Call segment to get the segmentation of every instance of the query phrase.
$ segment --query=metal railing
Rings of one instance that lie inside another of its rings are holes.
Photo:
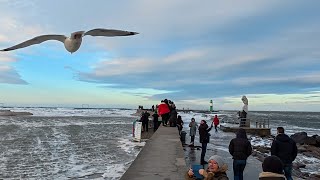
[[[270,128],[270,120],[268,119],[263,119],[261,120],[255,120],[253,121],[253,125],[255,125],[255,128]]]
[[[270,122],[269,118],[257,120],[255,119],[245,118],[231,117],[225,117],[222,122],[230,124],[238,125],[239,127],[243,127],[260,128],[270,128]]]

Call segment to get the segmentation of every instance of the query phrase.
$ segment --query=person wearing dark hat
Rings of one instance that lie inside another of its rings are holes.
[[[250,141],[248,141],[247,137],[246,132],[244,129],[240,128],[237,132],[236,134],[236,138],[235,138],[230,141],[229,148],[229,152],[233,157],[233,164],[234,180],[243,180],[243,172],[245,168],[247,158],[251,155],[252,151],[252,147]]]
[[[200,164],[205,164],[209,163],[204,160],[204,159],[206,152],[207,147],[207,143],[209,143],[210,137],[209,131],[212,129],[213,125],[212,123],[210,129],[205,120],[201,120],[199,128],[198,127],[199,132],[200,138],[199,137],[200,142],[202,145],[201,157]]]
[[[278,127],[277,130],[277,135],[271,146],[271,155],[275,155],[275,156],[279,157],[282,162],[284,166],[284,172],[287,180],[292,180],[292,163],[295,159],[297,155],[297,147],[295,141],[291,138],[288,135],[284,134],[284,128],[282,127]]]
[[[263,172],[259,174],[259,180],[284,180],[286,179],[283,173],[283,165],[281,159],[276,156],[272,155],[270,156],[265,158],[262,164],[262,166]]]
[[[204,180],[229,180],[229,178],[227,176],[226,172],[228,168],[227,164],[224,161],[222,157],[217,155],[214,155],[210,157],[208,163],[208,167],[206,170],[202,169],[199,170],[199,174],[203,176],[204,178]],[[194,177],[194,173],[192,169],[189,169],[188,173],[187,171],[186,179],[191,180],[197,179]]]

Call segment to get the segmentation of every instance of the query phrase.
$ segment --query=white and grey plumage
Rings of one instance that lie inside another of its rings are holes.
[[[80,47],[82,41],[82,37],[87,35],[96,36],[106,36],[110,37],[117,36],[129,36],[138,34],[140,33],[120,30],[110,29],[103,29],[99,28],[97,29],[93,29],[86,32],[84,31],[79,31],[72,33],[70,37],[66,37],[65,35],[44,35],[38,36],[26,41],[11,47],[4,49],[0,50],[1,51],[9,51],[18,49],[22,48],[36,44],[39,44],[45,41],[52,40],[57,40],[63,43],[64,43],[66,50],[72,53],[77,51]]]

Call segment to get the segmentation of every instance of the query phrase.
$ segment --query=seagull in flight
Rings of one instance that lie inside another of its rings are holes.
[[[138,34],[140,33],[120,30],[111,29],[107,29],[97,28],[99,29],[94,29],[87,31],[81,31],[73,32],[70,37],[66,37],[65,35],[44,35],[38,36],[26,41],[11,47],[4,49],[0,50],[1,51],[10,51],[18,49],[27,47],[35,44],[39,44],[45,41],[51,40],[55,40],[59,41],[63,43],[67,51],[71,53],[75,52],[79,49],[82,42],[82,37],[87,35],[96,36],[105,36],[109,37],[120,36],[129,36]]]

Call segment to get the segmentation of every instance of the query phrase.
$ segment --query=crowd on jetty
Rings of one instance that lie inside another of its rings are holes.
[[[186,179],[200,179],[213,180],[217,179],[222,180],[229,179],[226,172],[228,168],[227,164],[222,157],[215,155],[211,156],[206,162],[205,157],[208,142],[210,141],[210,130],[214,127],[215,131],[218,131],[217,127],[219,124],[219,118],[216,114],[210,123],[205,120],[201,120],[199,126],[193,117],[189,123],[191,140],[189,146],[194,146],[194,142],[197,130],[199,134],[199,140],[201,144],[201,148],[200,169],[189,169],[186,173]],[[285,134],[285,129],[282,127],[277,127],[277,135],[274,139],[271,146],[271,155],[263,158],[262,163],[262,170],[264,171],[259,174],[259,179],[263,180],[274,179],[285,180],[285,179],[289,180],[293,179],[292,176],[293,162],[297,156],[298,150],[296,142],[292,138]],[[235,180],[239,180],[244,179],[243,174],[247,162],[247,158],[252,155],[253,149],[250,141],[248,140],[246,130],[240,127],[236,135],[236,137],[229,142],[229,152],[233,159],[233,165],[232,169]],[[155,132],[159,126],[170,127],[177,127],[182,141],[185,140],[181,134],[181,131],[184,123],[182,119],[178,114],[174,102],[166,99],[163,99],[160,104],[152,107],[153,127]],[[144,111],[141,115],[141,121],[143,125],[143,131],[148,131],[148,122],[150,114],[148,111]]]

